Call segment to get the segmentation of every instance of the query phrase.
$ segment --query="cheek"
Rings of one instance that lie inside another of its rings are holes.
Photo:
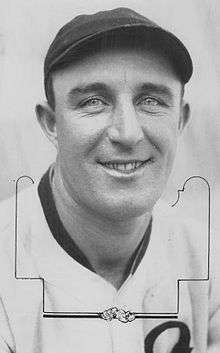
[[[173,159],[175,154],[177,142],[178,132],[178,120],[174,117],[163,117],[159,120],[155,119],[147,126],[146,125],[145,134],[158,155],[162,157],[166,157],[169,159]]]
[[[71,112],[61,117],[58,121],[57,125],[58,145],[58,152],[62,157],[67,158],[72,158],[80,160],[88,156],[95,148],[99,142],[102,135],[105,129],[106,122],[102,119],[96,119],[92,117],[88,118],[81,118],[74,116]]]

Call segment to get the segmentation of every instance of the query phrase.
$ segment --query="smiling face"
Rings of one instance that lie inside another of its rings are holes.
[[[150,212],[164,190],[173,165],[180,126],[184,125],[184,108],[181,95],[181,84],[170,63],[161,55],[153,51],[117,49],[111,50],[106,49],[83,59],[79,62],[53,74],[53,86],[56,103],[54,113],[47,108],[43,108],[54,122],[53,129],[58,152],[57,161],[66,190],[73,200],[79,205],[101,216],[115,219],[126,219]]]

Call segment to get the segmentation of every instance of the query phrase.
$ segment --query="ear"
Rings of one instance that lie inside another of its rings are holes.
[[[179,127],[179,132],[181,133],[185,127],[188,122],[190,118],[190,107],[188,103],[185,103],[184,100],[181,104],[180,111],[180,115],[179,124],[178,129]]]
[[[56,122],[55,113],[52,109],[47,102],[43,102],[39,104],[37,104],[35,109],[37,118],[40,125],[43,131],[46,136],[54,145],[57,149],[57,133]]]

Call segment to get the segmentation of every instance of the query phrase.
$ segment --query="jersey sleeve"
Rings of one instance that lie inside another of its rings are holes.
[[[11,221],[14,210],[13,205],[14,205],[13,201],[3,201],[0,205],[0,268],[0,353],[15,353],[15,346],[13,334],[10,325],[10,323],[6,308],[6,298],[7,300],[6,292],[7,292],[6,288],[8,288],[7,284],[11,277],[10,275],[11,271],[11,266],[10,264],[12,256],[11,254],[13,249],[13,233],[6,231],[10,228],[9,225]],[[10,294],[14,292],[10,290]]]
[[[220,229],[214,231],[213,237],[213,241],[211,241],[210,256],[210,282],[211,282],[209,295],[210,295],[209,299],[210,305],[209,318],[208,341],[208,349],[207,353],[220,353]],[[211,236],[212,239],[212,233]]]
[[[10,325],[1,297],[0,298],[0,352],[3,353],[13,353],[15,352],[14,341],[12,333],[10,329]]]

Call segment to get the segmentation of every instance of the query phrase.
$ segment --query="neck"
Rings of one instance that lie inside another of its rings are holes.
[[[132,219],[124,220],[115,220],[105,219],[99,215],[97,215],[82,207],[69,195],[64,185],[61,174],[56,166],[52,184],[53,193],[58,213],[63,224],[69,234],[81,250],[85,255],[95,271],[95,272],[109,281],[116,287],[120,287],[124,279],[125,273],[129,260],[143,237],[149,223],[152,214],[147,214]]]

